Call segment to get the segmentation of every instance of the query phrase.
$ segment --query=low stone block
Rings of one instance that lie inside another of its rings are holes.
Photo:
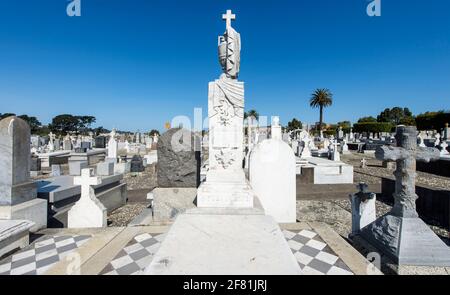
[[[29,230],[34,226],[33,222],[26,220],[0,220],[0,258],[6,254],[16,249],[21,249],[29,245]]]
[[[109,176],[114,174],[114,163],[110,162],[105,162],[101,163],[98,163],[96,172],[98,176]]]
[[[81,174],[81,170],[87,168],[88,168],[88,162],[86,161],[70,161],[69,164],[69,174],[72,176],[80,176]]]
[[[193,188],[156,188],[152,191],[153,195],[153,208],[154,220],[160,222],[164,222],[173,221],[179,214],[183,213],[188,209],[195,207],[194,201],[196,197],[197,193],[197,189]]]
[[[118,163],[115,165],[114,166],[114,173],[119,174],[123,174],[130,173],[131,171],[131,163],[129,162],[124,162],[122,163]]]
[[[29,231],[34,232],[47,227],[47,200],[39,199],[37,198],[32,200],[25,202],[12,206],[0,206],[0,219],[19,220],[28,220],[34,222],[34,224]]]

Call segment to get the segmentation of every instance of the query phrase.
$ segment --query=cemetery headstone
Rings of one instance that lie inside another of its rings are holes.
[[[93,169],[86,168],[82,170],[81,176],[74,177],[74,185],[81,185],[81,196],[79,200],[68,212],[68,228],[99,228],[107,226],[107,210],[101,202],[96,198],[94,190],[91,186],[101,184],[102,181],[100,177],[93,176]]]
[[[36,177],[41,174],[41,159],[37,156],[32,155],[31,157],[30,168],[30,176],[35,177]]]
[[[209,169],[206,176],[206,181],[202,183],[198,190],[197,203],[199,207],[219,207],[252,208],[254,196],[245,176],[243,168],[244,142],[243,126],[244,116],[244,83],[238,80],[240,69],[240,35],[231,25],[231,19],[228,19],[226,33],[219,37],[219,59],[223,72],[219,79],[209,83],[208,110],[209,133],[210,137],[209,152]]]
[[[158,161],[156,167],[158,187],[168,188],[179,187],[198,187],[200,180],[201,157],[200,156],[200,138],[193,133],[185,129],[174,128],[167,131],[160,137],[157,149],[157,157]]]
[[[37,199],[37,184],[30,180],[30,163],[31,159],[30,150],[30,129],[27,123],[18,117],[12,116],[4,119],[0,121],[0,219],[8,219],[29,220],[35,223],[32,229],[34,231],[46,227],[47,223],[47,200]]]
[[[396,178],[396,184],[394,196],[395,202],[392,210],[361,230],[362,236],[394,261],[400,265],[427,266],[450,266],[450,248],[420,219],[416,210],[416,201],[418,197],[415,191],[416,161],[428,162],[439,158],[439,150],[432,148],[425,148],[417,147],[417,131],[415,126],[397,126],[396,137],[397,147],[383,146],[378,148],[375,155],[378,160],[388,160],[397,162],[397,168],[394,174]]]
[[[143,165],[143,160],[141,156],[139,155],[134,155],[131,161],[131,163],[130,172],[135,173],[142,172],[146,169],[145,168]]]
[[[61,166],[58,164],[55,164],[51,165],[51,175],[52,177],[56,177],[61,176]]]
[[[114,128],[110,134],[110,138],[108,142],[108,158],[114,159],[118,158],[117,157],[118,144],[115,138],[116,134],[116,132]]]
[[[106,146],[106,137],[102,136],[99,136],[95,138],[95,147],[98,148],[105,148]]]
[[[352,235],[355,235],[359,233],[361,229],[368,225],[376,220],[376,194],[368,191],[368,185],[364,183],[360,183],[357,187],[359,190],[359,192],[352,195],[350,195],[351,206],[352,212]]]
[[[250,165],[249,178],[253,189],[265,210],[266,214],[270,215],[279,223],[296,223],[296,171],[295,156],[290,146],[281,140],[281,131],[274,131],[274,128],[278,128],[280,124],[272,124],[272,135],[276,134],[275,138],[265,140],[256,145],[250,156]]]

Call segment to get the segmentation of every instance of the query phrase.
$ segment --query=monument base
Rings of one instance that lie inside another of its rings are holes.
[[[388,214],[381,217],[361,230],[361,236],[399,265],[426,266],[450,266],[450,248],[419,218],[403,218]]]
[[[228,214],[215,214],[210,212],[211,209],[197,209],[192,212],[178,216],[150,265],[145,270],[145,274],[150,275],[294,275],[301,274],[301,270],[284,237],[278,225],[273,218],[258,213],[251,215],[246,213],[242,214],[240,209],[236,209]],[[247,212],[246,208],[242,212]]]
[[[197,206],[200,208],[254,208],[254,194],[250,185],[246,179],[242,182],[209,182],[207,181],[201,184],[197,192]]]
[[[34,232],[47,227],[47,200],[35,198],[35,199],[15,205],[11,206],[0,206],[0,219],[13,220],[27,220],[31,221],[35,223],[33,227],[29,231]]]

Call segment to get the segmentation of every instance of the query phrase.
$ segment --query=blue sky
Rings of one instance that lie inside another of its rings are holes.
[[[220,18],[227,8],[238,14],[233,26],[241,33],[243,49],[240,79],[246,82],[246,109],[258,109],[260,115],[279,115],[283,124],[295,117],[310,124],[318,120],[318,111],[309,107],[308,100],[314,89],[325,87],[334,92],[334,105],[325,111],[325,122],[335,122],[345,120],[355,121],[361,116],[376,115],[386,107],[407,106],[415,113],[450,108],[450,0],[382,0],[382,17],[371,18],[365,13],[369,0],[244,0],[197,0],[193,1],[155,0],[82,0],[81,17],[70,18],[66,14],[67,0],[14,1],[0,0],[0,113],[11,112],[36,116],[44,123],[49,123],[53,116],[64,113],[97,116],[97,125],[131,131],[138,130],[163,129],[164,123],[179,115],[193,116],[194,107],[202,107],[206,117],[207,106],[207,83],[220,75],[217,53],[217,36],[223,33],[226,24]]]

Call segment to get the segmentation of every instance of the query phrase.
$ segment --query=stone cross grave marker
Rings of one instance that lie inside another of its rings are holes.
[[[394,174],[396,178],[396,191],[394,197],[396,200],[393,210],[397,216],[413,217],[417,217],[416,207],[415,202],[418,197],[415,193],[416,161],[421,161],[428,162],[439,159],[439,152],[436,148],[418,147],[417,148],[416,137],[413,133],[416,128],[400,126],[397,130],[396,138],[398,147],[388,146],[383,146],[376,150],[376,157],[378,160],[389,161],[397,161],[397,169]]]
[[[397,167],[394,173],[396,178],[394,198],[395,202],[391,211],[361,230],[362,236],[400,265],[429,266],[450,266],[450,251],[444,242],[435,235],[428,226],[418,216],[415,203],[418,197],[415,191],[416,161],[430,162],[439,158],[439,149],[417,147],[417,131],[415,126],[398,126],[396,134],[397,147],[383,146],[378,148],[375,155],[378,160],[389,161],[396,161]]]
[[[90,186],[99,185],[103,180],[99,177],[91,176],[94,170],[90,168],[82,169],[81,176],[74,177],[74,185],[81,185],[81,195],[80,199],[70,210],[68,214],[68,228],[90,228],[107,227],[107,213],[106,209],[100,201],[96,198],[94,189]]]

